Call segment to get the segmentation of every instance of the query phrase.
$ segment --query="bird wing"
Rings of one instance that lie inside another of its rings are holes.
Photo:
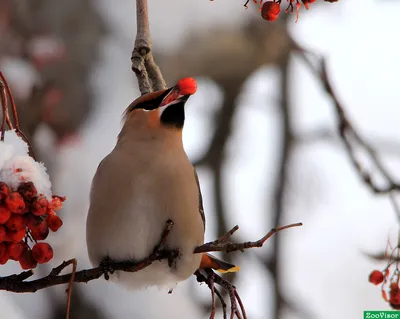
[[[199,180],[198,175],[194,167],[194,174],[198,189],[199,201],[199,212],[203,221],[204,229],[205,227],[205,216],[204,212],[203,203],[202,195]]]
[[[213,269],[221,273],[238,272],[240,269],[240,267],[235,265],[231,264],[219,259],[212,255],[207,253],[203,253],[199,269]]]

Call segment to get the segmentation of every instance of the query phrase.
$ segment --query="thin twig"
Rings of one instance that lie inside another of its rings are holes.
[[[5,78],[4,74],[0,71],[1,85],[1,86],[5,88],[6,92],[7,92],[8,98],[10,101],[14,119],[14,125],[16,130],[19,130],[19,121],[16,106],[14,98],[11,92],[11,90]],[[8,112],[8,106],[7,109],[7,115],[9,123],[11,123],[10,120]]]
[[[227,253],[240,250],[241,252],[245,249],[253,248],[258,247],[262,247],[265,242],[274,234],[283,230],[294,227],[302,226],[302,222],[298,222],[300,223],[290,224],[282,227],[276,228],[271,229],[267,234],[260,239],[256,241],[252,241],[240,243],[222,242],[215,241],[204,244],[195,248],[194,253],[201,253],[215,251],[223,251]],[[226,239],[224,238],[225,234],[222,238]]]
[[[231,305],[230,310],[230,319],[233,319],[236,315],[236,318],[241,319],[247,319],[247,315],[242,302],[236,290],[236,287],[229,282],[219,276],[210,269],[198,269],[195,273],[198,282],[206,282],[208,286],[211,290],[215,283],[223,288],[228,294],[230,301]],[[223,312],[223,318],[225,319],[227,317],[226,310],[226,305],[219,291],[215,290],[215,292],[220,299],[222,304]]]
[[[10,88],[5,77],[0,70],[0,94],[2,106],[3,114],[3,119],[1,129],[1,140],[4,141],[5,128],[4,121],[6,121],[9,129],[15,129],[16,134],[24,140],[28,146],[29,154],[36,161],[36,158],[34,154],[33,149],[29,141],[19,127],[19,123],[18,114],[16,106],[15,101]],[[7,93],[8,98],[10,101],[13,114],[13,119],[14,123],[11,122],[9,114],[8,101],[5,92]]]
[[[67,304],[66,315],[66,319],[69,319],[71,302],[72,291],[72,287],[75,276],[77,266],[77,262],[75,258],[73,258],[64,263],[68,264],[65,266],[72,264],[72,269],[71,278],[68,284],[67,293]]]
[[[212,308],[209,319],[213,319],[215,318],[216,310],[215,292],[215,287],[214,283],[213,276],[210,276],[210,278],[207,284],[210,290],[212,299]]]
[[[220,300],[223,313],[223,319],[227,319],[227,312],[226,310],[227,306],[224,300],[223,301],[223,297],[222,295],[219,291],[215,286],[214,284],[214,291],[217,296],[219,299]]]
[[[3,119],[2,117],[1,134],[1,141],[4,141],[5,132],[6,128],[6,124],[7,124],[9,129],[13,129],[14,128],[11,122],[9,114],[8,100],[7,97],[7,83],[4,76],[0,70],[0,99],[2,106],[2,113]]]

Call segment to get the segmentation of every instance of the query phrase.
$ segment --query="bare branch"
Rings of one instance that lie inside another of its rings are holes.
[[[166,84],[159,68],[155,62],[151,52],[152,48],[151,36],[150,35],[149,26],[148,5],[147,0],[136,0],[137,33],[131,58],[133,71],[136,75],[141,94],[145,94],[154,91],[166,88]]]
[[[77,260],[74,258],[63,263],[67,266],[71,264],[72,264],[72,269],[71,278],[68,284],[67,295],[67,302],[66,319],[69,319],[70,317],[71,295],[72,297],[72,287],[76,272],[77,264]]]
[[[222,304],[223,312],[223,318],[226,319],[226,305],[223,301],[221,294],[215,288],[214,284],[220,285],[228,294],[231,304],[230,319],[233,319],[236,315],[236,318],[241,319],[247,319],[247,315],[240,297],[237,292],[236,287],[229,282],[225,280],[219,276],[210,269],[199,269],[194,274],[197,278],[197,282],[205,282],[210,289],[212,294],[215,292],[220,299]],[[215,318],[212,316],[210,316],[210,319]],[[216,313],[213,310],[212,315]]]
[[[394,190],[400,190],[400,183],[394,180],[389,172],[377,154],[376,150],[360,135],[349,119],[332,86],[328,76],[325,59],[307,51],[299,45],[292,39],[294,48],[309,68],[320,81],[323,85],[326,92],[331,98],[333,102],[338,120],[338,128],[340,136],[345,146],[347,152],[355,169],[356,169],[359,175],[372,191],[378,194],[387,194]],[[378,186],[372,179],[370,173],[366,172],[357,158],[354,149],[353,142],[362,148],[367,154],[374,165],[387,182],[387,186]],[[308,56],[310,54],[319,59],[319,68],[312,63]]]
[[[5,140],[4,139],[5,129],[5,123],[7,123],[9,129],[15,129],[16,134],[22,138],[26,142],[28,146],[30,156],[35,160],[36,160],[32,147],[29,141],[19,127],[19,121],[18,114],[16,106],[13,95],[5,77],[0,70],[0,91],[1,101],[2,107],[3,119],[1,127],[1,141]],[[9,113],[8,102],[8,98],[10,102],[13,115],[13,119],[14,123],[11,122]]]
[[[202,245],[195,248],[194,253],[201,253],[215,251],[222,251],[227,253],[240,250],[241,251],[251,248],[262,247],[265,242],[273,235],[278,232],[289,228],[301,226],[303,225],[300,221],[299,223],[291,224],[281,227],[271,229],[267,234],[260,239],[256,241],[252,241],[240,243],[236,243],[226,242],[226,238],[228,233],[233,233],[232,230],[225,235],[221,237],[224,240],[221,242],[217,240],[212,242],[206,243]],[[232,229],[237,229],[236,226]]]

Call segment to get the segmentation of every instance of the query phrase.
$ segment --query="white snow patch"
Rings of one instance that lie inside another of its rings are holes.
[[[50,200],[52,196],[50,179],[45,167],[42,163],[36,162],[33,158],[28,155],[28,145],[18,136],[14,130],[9,131],[6,131],[4,141],[0,141],[0,181],[4,182],[12,188],[12,190],[16,190],[21,182],[26,182],[30,181],[33,182],[39,194],[41,194]]]

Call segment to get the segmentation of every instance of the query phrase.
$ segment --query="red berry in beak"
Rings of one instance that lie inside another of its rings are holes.
[[[190,78],[185,78],[178,81],[177,85],[179,89],[179,93],[182,95],[191,95],[195,93],[197,89],[197,84],[195,79],[188,77]]]

